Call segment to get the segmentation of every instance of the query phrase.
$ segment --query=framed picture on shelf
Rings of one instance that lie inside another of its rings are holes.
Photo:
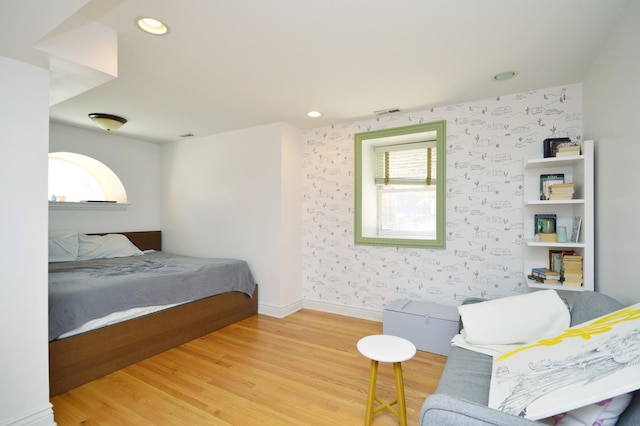
[[[543,154],[544,158],[555,157],[559,147],[562,146],[567,146],[571,144],[571,139],[567,137],[560,138],[548,138],[543,141]]]
[[[556,214],[534,214],[534,224],[535,226],[534,235],[542,233],[556,233]]]
[[[563,250],[555,250],[551,249],[553,250],[549,250],[548,255],[549,255],[548,268],[552,271],[558,272],[562,272],[563,254]]]
[[[574,216],[573,220],[572,229],[571,242],[578,243],[579,239],[579,237],[582,221],[582,217],[580,216]]]
[[[550,191],[549,187],[554,184],[565,184],[564,174],[540,174],[540,200],[549,200],[550,196]]]

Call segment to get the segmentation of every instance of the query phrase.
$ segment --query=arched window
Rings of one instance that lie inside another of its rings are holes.
[[[50,201],[71,202],[98,201],[105,201],[121,203],[127,203],[127,197],[125,189],[117,175],[107,166],[91,157],[75,153],[65,152],[49,153],[48,193]]]

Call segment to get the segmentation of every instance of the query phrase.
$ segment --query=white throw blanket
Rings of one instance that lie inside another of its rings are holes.
[[[514,350],[520,347],[528,345],[527,343],[514,344],[508,345],[478,345],[468,344],[462,334],[457,334],[459,335],[454,336],[451,342],[452,346],[458,346],[470,350],[488,355],[493,357],[497,357],[503,354]]]
[[[555,290],[543,290],[516,296],[507,297],[479,303],[458,306],[458,310],[464,325],[462,332],[452,340],[452,344],[492,355],[503,353],[525,344],[556,335],[570,326],[570,314],[567,306],[558,295]]]

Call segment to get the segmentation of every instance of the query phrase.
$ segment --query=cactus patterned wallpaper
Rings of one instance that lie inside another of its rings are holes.
[[[386,304],[399,298],[431,301],[446,305],[458,305],[464,297],[477,296],[492,298],[527,292],[522,265],[523,223],[522,212],[523,158],[542,156],[542,140],[549,137],[570,137],[574,140],[582,140],[582,84],[575,84],[419,111],[383,115],[372,119],[307,130],[303,136],[303,299],[308,302],[381,313]],[[358,132],[402,126],[445,119],[447,123],[446,190],[446,250],[381,247],[354,245],[354,176],[353,135]]]

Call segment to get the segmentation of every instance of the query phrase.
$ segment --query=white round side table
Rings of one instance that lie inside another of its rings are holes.
[[[399,420],[401,426],[406,426],[407,422],[406,417],[406,408],[401,363],[410,359],[415,355],[416,351],[415,345],[406,339],[390,335],[372,335],[360,339],[357,344],[357,348],[360,353],[371,360],[369,388],[366,412],[365,425],[371,425],[374,415],[379,412],[386,409],[396,416]],[[396,400],[388,402],[380,400],[376,395],[376,387],[378,367],[378,362],[384,362],[393,363],[394,376],[397,396]],[[374,402],[381,404],[374,408]],[[393,409],[393,405],[397,405],[397,410]]]

